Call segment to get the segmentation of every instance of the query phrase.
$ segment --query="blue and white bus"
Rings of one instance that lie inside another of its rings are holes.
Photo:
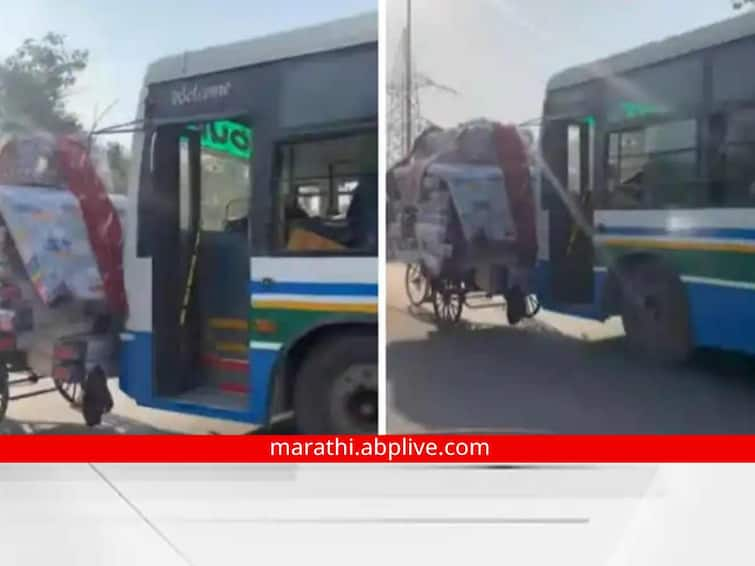
[[[747,71],[755,55],[755,14],[751,13],[556,74],[549,82],[545,99],[540,141],[543,163],[540,234],[540,298],[544,308],[599,319],[621,314],[629,343],[641,352],[665,360],[684,360],[694,347],[711,347],[755,354],[755,75]]]
[[[301,433],[377,433],[377,236],[378,88],[377,15],[367,14],[312,27],[164,58],[148,67],[137,120],[143,126],[134,134],[124,265],[129,314],[122,337],[120,388],[142,406],[266,425],[279,415],[294,412]]]

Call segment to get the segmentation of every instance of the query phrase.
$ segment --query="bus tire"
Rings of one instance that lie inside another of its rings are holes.
[[[693,349],[693,342],[690,327],[689,307],[686,290],[678,274],[658,260],[648,260],[640,263],[623,272],[621,306],[621,312],[627,343],[631,351],[659,363],[672,364],[680,363],[688,359]]]
[[[296,378],[294,394],[294,408],[297,431],[306,434],[377,434],[377,340],[375,335],[340,335],[318,345],[303,362]]]

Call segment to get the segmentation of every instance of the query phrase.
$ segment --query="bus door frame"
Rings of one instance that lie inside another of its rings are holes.
[[[175,180],[175,191],[180,191],[178,175],[180,168],[180,137],[189,137],[190,198],[192,202],[190,223],[195,237],[200,228],[201,210],[201,140],[201,131],[189,129],[192,124],[235,119],[244,116],[251,128],[255,118],[246,108],[210,114],[187,115],[176,118],[150,120],[149,135],[145,137],[145,154],[149,161],[149,197],[153,203],[155,198],[161,201],[159,185],[163,183],[165,172],[158,169],[162,149],[160,137],[160,131],[171,132],[170,138],[175,138],[175,147],[170,149],[169,158],[176,156],[175,171],[171,168],[168,173],[171,184]],[[193,363],[191,352],[179,347],[173,356],[168,356],[168,365],[161,367],[157,355],[153,356],[153,370],[150,377],[152,397],[170,398],[199,384],[189,381],[187,365]],[[198,336],[184,337],[179,325],[172,335],[165,336],[166,328],[159,328],[161,322],[156,315],[154,298],[152,304],[153,338],[155,342],[155,355],[173,340],[179,340],[183,344],[186,337],[194,345],[196,357],[201,352]],[[248,250],[247,267],[249,271],[248,279],[251,280],[253,249],[252,226],[253,222],[252,187],[254,183],[255,169],[250,161],[251,170],[249,191],[247,232]],[[171,387],[159,386],[158,376],[171,365],[182,374],[177,376],[179,383]],[[151,220],[152,226],[148,233],[152,241],[148,244],[149,254],[153,259],[152,293],[153,297],[160,277],[154,273],[154,252],[159,245],[155,243],[155,221]],[[139,214],[149,216],[155,213],[143,205],[139,207]],[[251,337],[251,323],[248,314],[245,318],[247,324],[246,341]],[[251,413],[253,392],[249,390],[249,409],[244,411],[245,416]],[[180,314],[184,296],[182,291],[178,304],[177,316]],[[178,278],[185,286],[188,270]],[[253,380],[251,363],[248,372],[249,383]],[[180,209],[174,212],[180,223]],[[180,193],[175,201],[180,208]],[[172,293],[176,299],[175,288]],[[163,333],[160,338],[156,333]],[[180,290],[186,291],[183,285]],[[193,239],[189,247],[194,245]]]
[[[551,178],[543,179],[549,186],[549,195],[542,200],[548,213],[548,240],[550,271],[549,293],[554,304],[593,304],[595,289],[594,270],[594,200],[596,164],[597,130],[593,123],[583,117],[561,117],[550,121],[551,134],[546,142],[550,147],[546,149],[546,154],[552,156],[548,164],[554,177],[564,190],[566,201],[560,190],[554,187]],[[578,134],[579,162],[578,168],[579,178],[578,186],[572,186],[569,169],[572,159],[570,134],[576,128]],[[559,151],[559,146],[565,147],[565,151]]]

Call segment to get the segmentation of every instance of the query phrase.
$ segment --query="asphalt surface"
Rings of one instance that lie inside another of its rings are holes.
[[[404,291],[404,266],[396,263],[388,265],[387,312],[387,367],[388,431],[392,433],[462,432],[590,434],[722,434],[755,433],[755,358],[719,352],[699,351],[687,365],[663,368],[627,354],[620,321],[610,320],[604,324],[545,312],[515,327],[507,325],[502,307],[467,312],[458,328],[441,332],[434,326],[431,306],[410,310]]]
[[[258,432],[252,425],[198,417],[164,411],[153,410],[137,406],[135,402],[120,392],[116,380],[110,380],[109,387],[114,399],[114,410],[103,417],[103,423],[96,427],[87,427],[80,412],[69,403],[56,391],[43,395],[10,402],[6,417],[0,424],[0,434],[189,434],[246,434]],[[52,388],[52,382],[49,378],[34,385],[21,384],[12,388],[11,395],[15,395]]]

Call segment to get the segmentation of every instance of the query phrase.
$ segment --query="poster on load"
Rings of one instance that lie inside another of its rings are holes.
[[[72,297],[79,300],[104,300],[102,282],[78,203],[73,195],[64,190],[30,187],[16,187],[2,186],[0,190],[0,213],[27,272],[41,300],[49,306],[64,297]]]

